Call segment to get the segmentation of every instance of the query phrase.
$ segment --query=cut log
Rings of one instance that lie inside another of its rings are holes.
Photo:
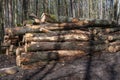
[[[16,62],[20,67],[21,64],[25,65],[40,61],[46,61],[57,60],[61,59],[65,57],[67,60],[67,58],[71,58],[72,59],[71,57],[77,58],[75,57],[81,57],[81,56],[89,54],[91,52],[86,52],[79,50],[54,50],[56,51],[52,50],[54,51],[48,51],[34,52],[20,53],[22,54],[17,57],[17,62]],[[113,53],[116,52],[120,51],[120,46],[109,46],[108,51]]]
[[[25,51],[27,52],[31,51],[29,52],[33,51],[37,51],[52,50],[77,50],[90,51],[88,50],[98,51],[103,50],[107,48],[107,45],[104,45],[102,44],[89,46],[89,43],[85,42],[31,42],[31,44],[29,44],[25,45]]]
[[[78,42],[80,43],[76,42],[31,42],[31,44],[29,44],[25,45],[25,48],[26,52],[29,51],[27,52],[32,51],[37,51],[50,50],[73,50],[78,49],[78,50],[82,48],[81,46],[86,45],[88,45],[88,43],[84,43]]]
[[[89,36],[84,34],[67,34],[65,35],[51,36],[50,37],[44,36],[38,36],[40,37],[36,36],[30,37],[25,37],[24,41],[25,39],[25,42],[38,41],[36,42],[45,41],[51,41],[49,42],[56,41],[88,41],[89,40]],[[57,35],[57,34],[56,33],[56,35]]]
[[[118,40],[120,40],[120,34],[114,34],[116,35],[111,36],[113,35],[109,35],[108,38],[109,41]]]
[[[116,41],[111,43],[109,47],[108,46],[108,51],[111,52],[116,52],[120,51],[120,40],[118,40]]]
[[[83,34],[90,35],[90,32],[82,30],[70,30],[66,31],[65,30],[61,31],[54,31],[50,33],[27,33],[26,32],[25,37],[37,37],[44,36],[48,37],[52,36],[56,36],[68,34]]]
[[[22,35],[28,32],[43,32],[41,31],[46,32],[46,31],[49,32],[49,30],[58,30],[65,29],[63,30],[68,29],[66,30],[71,29],[83,29],[84,28],[85,30],[85,27],[91,27],[95,24],[90,25],[92,24],[86,24],[88,25],[84,24],[83,24],[79,22],[80,23],[63,23],[57,24],[59,23],[54,23],[50,24],[50,23],[38,25],[35,25],[27,27],[21,27],[11,28],[7,28],[5,29],[5,33],[9,35]],[[105,25],[97,25],[102,27]]]
[[[94,27],[96,28],[92,28],[90,31],[91,33],[95,35],[99,33],[103,34],[114,33],[119,33],[120,35],[120,28],[118,27],[113,27],[109,28],[105,27],[106,28],[98,27]]]
[[[120,51],[120,45],[116,46],[112,45],[114,46],[109,46],[108,51],[111,52],[116,52]]]
[[[106,34],[106,35],[104,34],[100,34],[98,37],[98,39],[103,40],[111,41],[120,40],[120,33],[116,34],[118,33],[114,33],[112,34]]]
[[[91,39],[90,36],[91,35],[81,34],[68,34],[64,35],[64,32],[62,35],[62,31],[60,34],[52,33],[46,33],[48,34],[43,33],[37,34],[38,33],[31,34],[33,33],[29,33],[25,35],[24,39],[26,42],[35,41],[39,42],[39,41],[43,42],[41,41],[52,41],[50,42],[55,41],[87,41]],[[120,40],[120,35],[118,34],[105,34],[107,35],[102,34],[100,35],[95,35],[95,37],[93,37],[98,39],[94,39],[100,41],[101,40],[105,41],[109,41]],[[53,36],[54,35],[56,36]]]
[[[60,58],[62,58],[67,57],[65,58],[70,57],[78,57],[88,54],[84,52],[79,50],[74,50],[76,51],[70,50],[59,50],[57,51],[49,51],[35,52],[23,53],[22,52],[20,56],[17,60],[18,62],[17,63],[21,64],[25,64],[23,65],[35,62],[40,61],[40,60],[45,61],[58,60]]]
[[[37,51],[52,50],[78,50],[89,51],[90,50],[95,51],[108,50],[108,47],[111,46],[119,46],[120,44],[120,42],[115,42],[107,44],[100,44],[96,45],[98,44],[94,45],[94,43],[84,42],[33,42],[30,44],[25,45],[25,51],[27,52],[31,51],[29,52],[33,51]]]
[[[110,33],[116,32],[120,31],[120,27],[117,27],[113,28],[107,28],[106,27],[105,32]]]
[[[40,32],[52,32],[49,30],[36,25],[35,25],[31,27],[22,27],[10,28],[6,28],[5,30],[5,34],[9,35],[10,36],[20,35],[24,35],[26,33],[30,33],[28,32],[32,33],[30,32],[37,32],[35,33]]]
[[[64,30],[62,29],[67,30],[79,29],[88,30],[88,28],[94,26],[93,28],[96,27],[100,27],[104,29],[103,27],[106,27],[107,29],[113,29],[114,28],[115,31],[118,27],[119,29],[119,26],[115,25],[117,26],[114,26],[110,27],[112,26],[108,26],[101,24],[102,25],[98,24],[100,25],[88,24],[87,25],[82,23],[83,22],[78,22],[80,23],[59,23],[61,24],[55,23],[50,23],[42,24],[38,26],[32,25],[34,26],[26,26],[33,29],[35,29],[44,28],[50,30]],[[109,31],[110,30],[108,30],[108,31]]]

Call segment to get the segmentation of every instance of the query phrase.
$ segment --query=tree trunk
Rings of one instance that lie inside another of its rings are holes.
[[[95,51],[107,50],[108,48],[111,44],[112,43],[106,44],[100,44],[96,45],[98,44],[94,45],[95,44],[94,42],[92,46],[89,46],[90,43],[84,42],[31,42],[31,44],[29,44],[25,45],[25,48],[24,48],[26,52],[37,51],[52,50],[82,50],[88,52],[90,50],[94,51],[97,52]],[[119,43],[117,43],[115,44],[113,45],[117,46],[115,45],[118,44],[119,46]]]
[[[5,33],[9,35],[24,35],[25,33],[32,32],[52,32],[49,30],[72,30],[74,29],[87,30],[88,32],[88,28],[85,28],[85,26],[88,27],[90,27],[90,25],[88,26],[84,25],[84,28],[82,24],[82,27],[81,24],[69,23],[63,23],[59,24],[55,23],[57,24],[53,23],[55,24],[48,24],[36,25],[25,27],[21,27],[11,28],[7,28],[5,29]]]
[[[67,35],[63,35],[49,36],[51,37],[47,36],[37,36],[25,37],[25,39],[23,39],[27,42],[36,41],[38,42],[43,41],[51,41],[49,42],[58,41],[88,41],[89,40],[89,36],[84,34],[65,34]],[[37,35],[37,34],[36,33],[36,35]]]
[[[88,41],[92,38],[90,38],[90,34],[86,34],[89,33],[85,31],[85,33],[83,30],[83,33],[79,33],[79,30],[76,34],[75,32],[71,33],[67,33],[67,31],[61,31],[61,33],[60,31],[58,35],[56,32],[50,33],[28,33],[24,36],[24,40],[27,42],[34,41],[38,42],[41,41],[52,41],[50,42],[55,41]],[[106,34],[100,33],[102,34],[95,35],[94,39],[95,37],[98,41],[102,42],[99,40],[108,41],[120,40],[120,38],[119,33],[113,34]],[[81,30],[80,32],[82,32]]]
[[[25,37],[38,37],[42,36],[43,37],[44,36],[49,37],[53,36],[57,36],[69,34],[81,34],[90,35],[90,32],[82,30],[66,30],[68,31],[63,30],[61,31],[54,31],[50,33],[27,33],[26,32]]]
[[[25,45],[25,48],[26,52],[29,51],[27,52],[32,51],[38,51],[51,50],[79,50],[84,49],[83,46],[84,45],[88,45],[88,43],[83,42],[85,43],[77,42],[31,42],[31,44],[29,44]],[[81,48],[81,46],[82,46],[82,47]]]

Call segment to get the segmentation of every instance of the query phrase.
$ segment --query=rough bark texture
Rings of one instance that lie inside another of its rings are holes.
[[[23,39],[27,42],[36,41],[51,41],[49,42],[56,41],[54,42],[59,41],[88,41],[89,40],[89,36],[84,34],[65,34],[67,35],[62,35],[52,36],[48,37],[50,36],[36,36],[26,37]]]
[[[50,33],[27,33],[26,32],[25,37],[30,37],[33,36],[31,37],[37,36],[35,37],[43,36],[41,37],[45,36],[44,37],[56,36],[68,34],[83,34],[90,35],[90,32],[82,30],[66,30],[68,31],[63,30],[61,31],[54,31]]]
[[[46,51],[51,50],[82,50],[87,52],[91,50],[94,51],[101,51],[105,50],[109,51],[108,47],[111,46],[115,46],[115,47],[119,46],[120,42],[105,44],[98,44],[98,45],[94,43],[82,42],[33,42],[30,44],[26,44],[24,49],[25,49],[26,52],[33,51],[41,51],[48,50]],[[116,49],[116,48],[113,47],[113,49],[117,50]]]
[[[61,24],[56,23],[52,24],[54,23],[50,24],[52,23],[38,25],[34,26],[36,25],[25,27],[21,27],[11,28],[7,28],[5,29],[5,33],[11,35],[20,35],[24,34],[28,32],[40,32],[42,29],[43,33],[45,31],[49,32],[49,30],[53,30],[68,29],[78,29],[87,27],[98,26],[99,28],[99,26],[103,27],[109,25],[107,24],[103,24],[105,23],[101,24],[96,23],[98,24],[91,23],[91,22],[86,24],[86,22],[84,25],[84,22],[79,22],[77,23],[59,23]]]

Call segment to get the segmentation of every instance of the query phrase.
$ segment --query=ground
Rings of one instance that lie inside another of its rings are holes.
[[[72,61],[64,62],[65,63],[61,62],[62,63],[57,62],[49,63],[37,69],[27,70],[20,69],[16,74],[10,75],[0,75],[0,80],[120,80],[120,52],[114,53],[109,53],[103,52],[103,53],[91,55],[89,55],[76,59]],[[15,66],[15,57],[13,56],[8,56],[1,54],[0,57],[0,68],[8,67],[13,66]]]

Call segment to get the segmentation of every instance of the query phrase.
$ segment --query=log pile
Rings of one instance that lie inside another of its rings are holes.
[[[9,47],[6,50],[6,54],[13,54],[15,51],[16,55],[16,62],[18,66],[33,65],[31,64],[36,63],[40,61],[45,62],[56,60],[60,60],[65,59],[63,60],[68,60],[83,56],[84,55],[89,55],[89,53],[97,53],[106,52],[111,53],[120,51],[120,26],[118,25],[112,24],[112,22],[101,20],[92,20],[94,21],[88,20],[77,20],[73,19],[73,22],[52,23],[44,23],[36,25],[26,25],[22,27],[8,28],[5,29],[5,34],[4,45]]]

